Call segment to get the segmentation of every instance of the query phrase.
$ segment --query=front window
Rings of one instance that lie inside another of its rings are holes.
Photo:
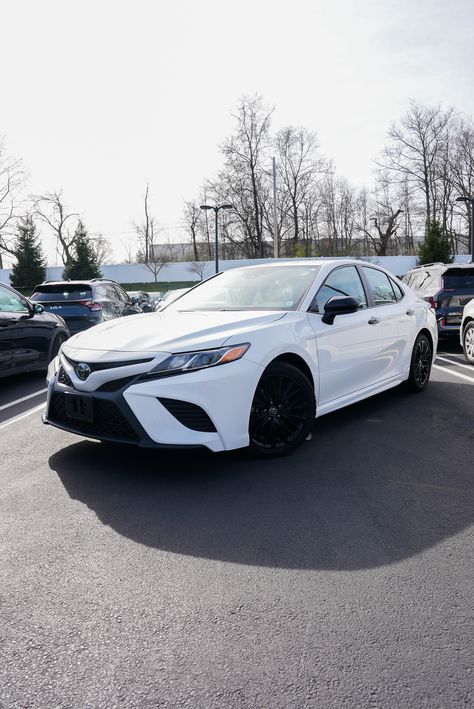
[[[232,269],[206,281],[184,295],[170,305],[169,309],[174,311],[225,310],[277,310],[288,311],[297,309],[319,270],[319,266],[290,265],[286,266],[263,266]]]
[[[325,305],[330,298],[337,296],[351,296],[356,298],[359,302],[359,308],[367,308],[367,301],[361,280],[356,268],[353,266],[338,267],[330,273],[323,285],[319,290],[311,307],[312,312],[316,312],[323,313]]]
[[[0,312],[19,312],[23,313],[28,312],[28,307],[26,303],[22,298],[18,296],[13,292],[6,288],[0,285]]]

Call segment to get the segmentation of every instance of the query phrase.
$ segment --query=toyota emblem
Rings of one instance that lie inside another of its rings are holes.
[[[78,377],[83,381],[87,379],[91,372],[91,369],[88,364],[84,363],[80,363],[77,365],[76,372]]]

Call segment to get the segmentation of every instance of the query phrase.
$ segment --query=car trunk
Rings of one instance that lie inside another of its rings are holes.
[[[44,307],[45,311],[51,312],[62,317],[66,322],[71,331],[76,331],[87,327],[93,311],[91,307],[101,308],[97,304],[93,303],[91,288],[85,284],[56,284],[52,285],[44,284],[36,288],[31,298],[34,302],[38,302]]]
[[[464,307],[468,302],[474,298],[474,268],[450,269],[443,274],[442,281],[442,289],[436,294],[437,312],[437,316],[445,320],[446,325],[455,325],[459,326],[461,321]]]

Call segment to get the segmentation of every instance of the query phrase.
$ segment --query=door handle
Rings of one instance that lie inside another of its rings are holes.
[[[377,324],[380,322],[379,318],[372,316],[367,323],[372,325]]]
[[[412,309],[407,309],[406,311],[406,315],[411,316],[413,316],[415,313],[416,312]]]

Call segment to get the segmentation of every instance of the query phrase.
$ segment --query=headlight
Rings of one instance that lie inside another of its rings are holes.
[[[144,375],[144,378],[155,378],[172,374],[179,374],[211,367],[235,361],[241,358],[250,347],[250,342],[245,344],[223,347],[218,349],[204,350],[182,353],[171,355],[160,363],[152,370],[148,373]]]

